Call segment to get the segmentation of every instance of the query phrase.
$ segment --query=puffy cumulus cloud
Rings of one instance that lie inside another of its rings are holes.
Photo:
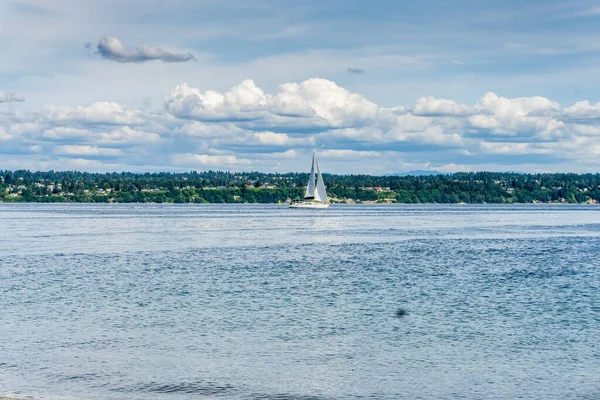
[[[433,97],[420,97],[414,104],[410,110],[413,115],[424,116],[461,116],[468,115],[474,112],[474,108],[463,105],[451,100],[443,99],[437,99]]]
[[[135,51],[127,51],[118,38],[110,36],[102,36],[97,44],[97,48],[98,52],[103,58],[122,63],[138,63],[147,61],[158,60],[165,62],[185,62],[194,60],[194,56],[190,53],[182,54],[171,53],[160,48],[156,48],[145,45],[139,45]]]
[[[564,106],[542,97],[506,98],[490,92],[471,104],[462,104],[450,99],[420,97],[411,105],[388,108],[380,106],[327,80],[315,78],[296,83],[283,83],[272,93],[267,93],[250,80],[245,80],[224,92],[199,89],[186,84],[177,85],[165,96],[163,109],[143,110],[108,101],[73,107],[51,106],[32,112],[13,112],[0,114],[0,151],[45,160],[51,164],[63,160],[66,166],[77,162],[95,169],[165,170],[208,169],[289,171],[306,169],[312,149],[317,149],[327,165],[326,172],[379,173],[401,172],[406,169],[432,169],[447,172],[485,168],[527,170],[526,165],[548,165],[548,169],[585,170],[600,168],[600,106],[584,101]]]
[[[567,107],[563,110],[562,117],[567,120],[575,122],[581,122],[585,123],[591,120],[600,120],[600,102],[594,105],[590,104],[590,102],[586,100],[577,102],[571,106]]]
[[[21,94],[12,92],[6,92],[0,91],[0,103],[21,102],[25,101],[25,97]]]
[[[474,128],[487,129],[491,130],[495,134],[502,134],[510,136],[517,136],[526,132],[533,133],[540,131],[546,131],[554,125],[554,129],[555,127],[553,116],[557,114],[560,109],[560,105],[545,98],[537,96],[533,97],[524,97],[511,99],[499,96],[491,92],[485,93],[474,107],[478,110],[477,115],[470,117],[469,121]]]
[[[185,84],[175,87],[165,99],[165,109],[174,116],[205,122],[228,122],[245,129],[281,131],[323,131],[359,125],[376,123],[382,119],[381,108],[358,94],[349,92],[329,80],[314,78],[299,83],[289,83],[280,85],[276,94],[267,94],[251,80],[245,80],[224,94],[209,90],[204,92]]]
[[[500,118],[512,118],[525,116],[534,113],[544,111],[559,111],[560,105],[540,96],[515,98],[512,99],[499,96],[492,92],[488,92],[483,95],[475,106],[480,111],[486,111]]]
[[[488,115],[484,115],[478,114],[480,115],[473,115],[468,118],[468,121],[471,127],[479,129],[489,130],[491,131],[501,126],[498,120],[492,116]]]

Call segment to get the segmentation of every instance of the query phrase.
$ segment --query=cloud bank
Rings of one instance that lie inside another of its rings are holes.
[[[194,56],[190,53],[184,54],[179,54],[171,53],[160,48],[156,48],[145,45],[141,45],[137,47],[136,51],[127,51],[119,39],[111,36],[102,36],[97,44],[98,53],[104,58],[110,60],[122,63],[138,63],[155,60],[160,60],[164,62],[185,62],[194,60]]]
[[[0,113],[0,168],[119,170],[139,171],[209,169],[284,171],[306,169],[305,161],[313,149],[318,149],[329,173],[386,173],[417,169],[434,169],[446,172],[469,170],[570,171],[578,172],[597,171],[600,167],[600,104],[581,101],[565,106],[544,97],[507,98],[492,92],[485,93],[473,104],[462,104],[453,100],[424,96],[405,106],[383,107],[326,79],[314,78],[300,82],[281,84],[274,93],[267,93],[248,78],[224,92],[207,90],[184,83],[176,86],[164,96],[162,108],[151,111],[135,109],[113,102],[96,102],[82,107],[48,106],[35,112]]]

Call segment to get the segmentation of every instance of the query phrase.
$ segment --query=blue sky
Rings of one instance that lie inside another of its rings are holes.
[[[317,1],[125,0],[25,0],[1,2],[0,24],[0,168],[67,169],[106,171],[202,170],[207,169],[285,171],[306,169],[312,150],[318,149],[324,169],[337,173],[385,173],[421,169],[448,171],[505,170],[533,172],[597,172],[600,162],[600,5],[591,1],[507,1],[429,0],[417,2],[346,0]]]

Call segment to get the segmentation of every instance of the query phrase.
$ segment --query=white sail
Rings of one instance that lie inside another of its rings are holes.
[[[313,154],[310,176],[303,201],[292,202],[289,206],[291,208],[311,208],[315,209],[322,208],[328,208],[330,205],[326,192],[324,183],[319,164],[315,154]]]
[[[315,196],[315,154],[313,154],[313,158],[312,163],[310,175],[309,182],[308,182],[304,198],[307,199],[313,199]]]
[[[326,192],[324,183],[319,165],[315,155],[314,157],[316,166],[317,180],[315,195],[315,200],[320,201],[326,203],[328,203],[328,198]]]

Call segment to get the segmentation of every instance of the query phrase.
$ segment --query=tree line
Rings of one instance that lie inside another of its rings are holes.
[[[271,203],[284,202],[302,198],[309,175],[305,173],[292,173],[280,174],[253,172],[240,173],[219,171],[176,173],[94,173],[74,171],[57,171],[35,172],[24,170],[10,171],[0,171],[0,202],[93,202],[146,203]],[[487,172],[476,172],[426,176],[383,176],[361,175],[323,175],[328,195],[335,201],[412,203],[511,203],[554,202],[573,203],[600,202],[600,174],[574,174],[566,173],[544,174],[530,174]]]

